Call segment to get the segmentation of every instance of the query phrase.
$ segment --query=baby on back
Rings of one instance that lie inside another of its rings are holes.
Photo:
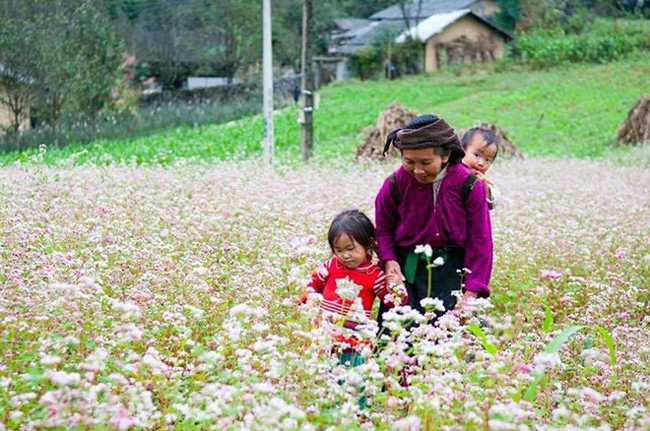
[[[497,189],[493,182],[486,177],[486,173],[490,168],[497,156],[499,148],[496,136],[490,131],[484,128],[474,127],[465,132],[461,139],[461,144],[466,153],[462,161],[479,180],[482,181],[486,190],[486,198],[490,209],[496,208],[499,194]]]

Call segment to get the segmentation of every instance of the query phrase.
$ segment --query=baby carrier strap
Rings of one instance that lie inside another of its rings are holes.
[[[461,199],[464,206],[467,201],[470,193],[476,182],[477,177],[471,173],[469,173],[462,185],[461,194]],[[391,194],[396,208],[399,204],[399,193],[396,182],[395,173],[391,173],[389,177],[389,183]]]
[[[394,172],[390,174],[389,179],[390,191],[396,208],[399,204],[399,194],[396,181],[395,174]]]
[[[461,191],[461,197],[463,205],[465,205],[469,197],[469,195],[477,180],[477,177],[471,173],[469,173],[464,182]]]

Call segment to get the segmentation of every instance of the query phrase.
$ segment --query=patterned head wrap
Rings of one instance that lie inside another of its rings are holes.
[[[465,153],[456,134],[451,126],[442,119],[434,115],[422,115],[411,121],[403,128],[397,129],[393,131],[387,136],[383,154],[385,155],[389,149],[391,144],[395,147],[401,150],[408,149],[443,147],[451,152],[450,162],[454,163],[464,157]]]

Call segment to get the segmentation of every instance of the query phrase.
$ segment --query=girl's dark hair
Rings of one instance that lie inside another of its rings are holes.
[[[483,137],[485,143],[484,147],[486,148],[492,145],[494,145],[496,149],[495,156],[494,158],[496,159],[500,148],[497,137],[494,133],[487,129],[478,127],[473,127],[466,131],[463,135],[461,139],[461,144],[464,150],[466,150],[468,145],[474,138],[478,134]]]
[[[333,253],[334,251],[334,244],[339,237],[343,234],[347,234],[366,249],[370,253],[377,252],[375,229],[369,218],[363,212],[356,210],[347,210],[336,215],[330,226],[328,233],[328,242]]]

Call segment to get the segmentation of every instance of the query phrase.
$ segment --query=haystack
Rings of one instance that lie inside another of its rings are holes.
[[[499,157],[505,156],[507,158],[514,158],[523,159],[523,156],[514,143],[509,139],[504,130],[492,122],[484,121],[476,121],[472,127],[477,127],[489,130],[496,136],[499,147]],[[459,130],[459,136],[463,136],[464,130]]]
[[[627,119],[623,122],[619,128],[616,141],[620,144],[629,144],[640,143],[645,144],[650,142],[650,94],[640,98],[628,114]]]
[[[417,117],[417,113],[414,111],[405,107],[398,102],[393,102],[379,114],[378,118],[375,124],[369,128],[364,139],[363,144],[358,147],[357,152],[357,158],[362,158],[383,159],[382,152],[384,147],[386,136],[393,130],[404,126],[410,121]],[[392,158],[400,154],[392,145],[391,148],[387,154],[387,158]]]

